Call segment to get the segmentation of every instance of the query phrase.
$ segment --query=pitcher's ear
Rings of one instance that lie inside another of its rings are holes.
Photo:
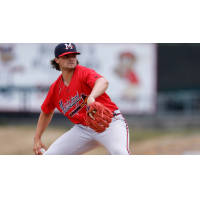
[[[54,59],[57,64],[59,64],[59,60],[60,59],[56,58]]]

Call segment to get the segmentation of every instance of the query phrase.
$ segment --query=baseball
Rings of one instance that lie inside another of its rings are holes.
[[[44,154],[46,150],[43,148],[41,148],[42,155],[43,154]]]

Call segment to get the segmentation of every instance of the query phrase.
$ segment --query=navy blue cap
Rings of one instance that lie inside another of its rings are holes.
[[[55,52],[54,53],[56,58],[69,54],[73,53],[78,54],[82,54],[78,52],[77,53],[76,46],[72,43],[62,43],[58,44],[55,48]]]

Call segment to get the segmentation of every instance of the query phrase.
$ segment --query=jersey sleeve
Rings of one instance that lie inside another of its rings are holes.
[[[87,70],[85,70],[85,74],[83,82],[84,81],[91,89],[93,88],[96,81],[97,80],[100,78],[104,77],[103,76],[99,74],[94,70],[87,68]]]
[[[43,103],[41,107],[42,111],[47,114],[51,112],[55,109],[55,106],[53,100],[53,88],[52,85],[48,93],[46,98]]]

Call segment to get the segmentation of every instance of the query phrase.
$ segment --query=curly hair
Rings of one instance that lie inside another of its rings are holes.
[[[53,69],[55,69],[59,71],[61,71],[58,63],[56,63],[55,59],[54,59],[50,61]],[[79,61],[77,59],[77,65],[79,65]]]

